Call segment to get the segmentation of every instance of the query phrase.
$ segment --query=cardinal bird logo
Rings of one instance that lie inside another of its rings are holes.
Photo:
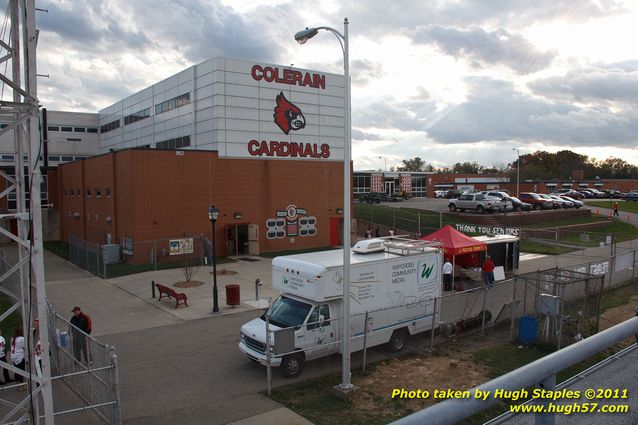
[[[274,121],[287,136],[291,130],[297,131],[304,128],[306,124],[305,119],[301,111],[298,107],[287,100],[282,91],[280,94],[276,96],[276,103],[277,105],[274,109]]]

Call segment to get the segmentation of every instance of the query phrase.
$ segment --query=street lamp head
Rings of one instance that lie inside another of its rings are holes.
[[[213,223],[215,223],[217,221],[219,213],[219,209],[213,206],[212,206],[208,208],[208,212],[209,220]]]
[[[294,35],[295,40],[300,44],[304,44],[318,33],[318,29],[316,28],[308,28],[307,26],[307,28],[298,32]]]

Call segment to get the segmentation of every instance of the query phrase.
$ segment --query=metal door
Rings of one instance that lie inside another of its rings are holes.
[[[260,255],[259,236],[259,226],[255,224],[248,224],[248,255]]]

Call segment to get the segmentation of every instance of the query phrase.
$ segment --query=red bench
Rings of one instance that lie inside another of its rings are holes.
[[[178,293],[173,289],[163,285],[155,283],[155,287],[159,290],[159,296],[158,300],[161,301],[163,297],[172,298],[176,300],[175,308],[177,309],[181,300],[185,306],[188,307],[186,294],[182,293]]]

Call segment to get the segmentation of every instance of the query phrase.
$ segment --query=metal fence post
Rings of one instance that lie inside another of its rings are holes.
[[[113,399],[115,400],[115,404],[113,406],[113,424],[120,425],[121,423],[121,405],[119,393],[118,363],[117,359],[117,355],[113,352],[113,348],[111,347],[112,354],[111,357],[111,361],[112,367],[111,371],[112,379],[112,387]]]
[[[434,336],[436,324],[437,306],[437,302],[438,298],[436,296],[433,301],[434,302],[433,307],[432,321],[432,325],[430,335],[430,350],[433,351],[434,340]]]
[[[369,313],[370,312],[366,311],[364,321],[364,326],[363,347],[363,364],[362,369],[364,373],[366,371],[366,367],[367,345],[368,323],[368,319]]]
[[[515,312],[515,306],[516,288],[518,280],[516,276],[515,275],[514,279],[512,295],[512,300],[510,309],[511,311],[510,337],[510,341],[513,341],[514,335],[514,328],[515,318],[514,320]]]
[[[266,356],[267,378],[267,391],[269,397],[271,394],[271,355],[270,334],[269,321],[269,317],[270,316],[266,315]]]
[[[485,326],[486,306],[486,301],[487,297],[488,287],[486,286],[483,291],[483,300],[482,315],[481,334],[483,336],[484,336]]]
[[[631,253],[633,254],[632,269],[632,284],[635,279],[635,275],[636,259],[636,252],[635,250]]]

